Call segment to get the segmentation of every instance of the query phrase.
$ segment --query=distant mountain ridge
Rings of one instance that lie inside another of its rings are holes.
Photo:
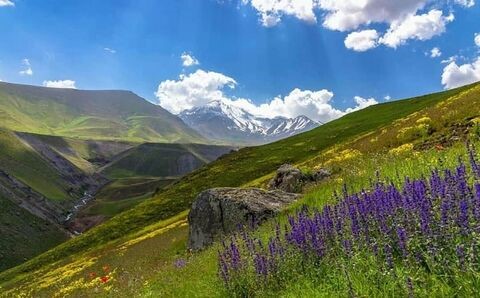
[[[310,130],[321,125],[305,116],[300,116],[293,118],[279,117],[271,118],[259,117],[252,114],[243,109],[221,101],[213,101],[204,106],[197,107],[184,111],[178,115],[184,122],[203,136],[212,140],[219,141],[228,142],[236,144],[248,144],[253,145],[267,143],[289,137]]]
[[[23,85],[0,82],[0,126],[9,130],[50,135],[73,137],[92,140],[115,140],[139,142],[185,143],[208,143],[208,141],[192,129],[183,123],[181,119],[157,105],[151,103],[130,91],[114,90],[88,90],[62,89]]]

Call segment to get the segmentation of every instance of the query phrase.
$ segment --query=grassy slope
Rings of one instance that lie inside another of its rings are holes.
[[[185,254],[186,228],[182,225],[185,213],[169,220],[167,224],[176,223],[165,230],[165,221],[140,230],[138,233],[125,233],[120,240],[89,252],[83,253],[64,259],[60,263],[44,267],[33,275],[16,276],[21,286],[16,290],[32,290],[46,281],[45,274],[53,270],[60,276],[56,285],[46,285],[46,294],[58,287],[81,295],[104,289],[112,296],[130,296],[137,294],[154,297],[161,296],[207,296],[212,297],[224,295],[223,291],[216,274],[216,247],[196,255]],[[430,167],[439,164],[439,157],[443,158],[443,164],[455,163],[458,154],[465,154],[464,144],[458,144],[448,151],[431,150],[414,154],[410,152],[400,156],[384,153],[389,149],[409,142],[420,147],[425,142],[443,136],[452,139],[457,137],[451,128],[451,124],[469,124],[472,118],[479,119],[480,85],[475,89],[426,108],[420,113],[414,113],[397,121],[392,121],[371,133],[361,132],[354,138],[348,138],[323,151],[301,160],[297,163],[307,167],[321,166],[336,167],[342,170],[331,179],[314,188],[308,190],[306,196],[298,205],[303,204],[320,207],[331,199],[333,190],[338,190],[345,183],[357,190],[368,185],[376,170],[380,169],[383,176],[393,178],[400,174],[414,177],[428,172]],[[330,287],[326,281],[321,285],[314,285],[306,283],[286,283],[285,296],[294,297],[300,290],[307,295],[341,295],[340,288]],[[106,264],[115,269],[114,288],[102,286],[97,282],[90,283],[84,279],[88,272],[101,270],[101,266]],[[432,119],[433,130],[427,136],[417,135],[406,139],[397,137],[403,129],[416,125],[417,121],[426,116]],[[31,263],[1,275],[0,278],[15,283],[15,279],[11,279],[23,269],[33,268],[39,264]],[[362,273],[354,276],[355,286],[361,288],[367,281]],[[186,259],[188,264],[185,268],[177,268],[173,263],[178,258]],[[72,264],[82,265],[82,269],[69,276]],[[258,233],[268,235],[268,225]],[[126,219],[123,215],[112,220],[118,224],[120,219]],[[378,292],[369,292],[363,289],[369,295],[382,295]],[[347,150],[356,150],[360,153],[349,154]],[[84,260],[96,259],[90,264]],[[153,209],[152,202],[145,205]],[[93,236],[106,226],[97,229]],[[38,258],[36,262],[41,262],[46,259]],[[281,216],[279,220],[285,221],[285,216]],[[262,183],[263,178],[254,183]],[[87,238],[92,241],[92,234]]]
[[[103,169],[102,172],[111,178],[120,178],[140,176],[153,177],[159,177],[180,176],[214,160],[217,156],[230,151],[232,147],[226,147],[206,145],[186,144],[143,144],[131,150],[126,154]]]
[[[9,201],[0,194],[0,271],[12,266],[18,264],[25,259],[31,258],[46,250],[55,246],[67,240],[67,236],[51,224],[32,215],[28,212]],[[34,238],[30,235],[36,235]]]
[[[117,140],[139,142],[154,142],[205,143],[205,139],[188,127],[177,117],[137,96],[131,92],[123,91],[89,91],[47,88],[4,83],[0,81],[0,126],[11,130],[58,136],[75,137],[92,140]]]
[[[464,88],[402,101],[378,105],[346,116],[307,133],[290,138],[282,141],[256,148],[246,148],[224,157],[213,163],[187,176],[179,182],[173,184],[154,198],[114,218],[102,225],[54,249],[33,260],[0,275],[0,280],[8,280],[14,277],[20,278],[19,273],[30,271],[78,252],[87,250],[128,235],[160,220],[169,218],[187,209],[198,192],[211,187],[226,186],[238,186],[247,184],[273,172],[283,162],[302,163],[317,156],[323,151],[334,145],[351,140],[359,136],[376,130],[412,113],[434,105],[471,87]]]
[[[96,195],[95,201],[86,209],[81,212],[81,214],[88,215],[101,215],[109,218],[131,208],[136,205],[149,198],[156,192],[163,188],[174,181],[174,179],[141,177],[136,177],[132,178],[126,178],[113,181],[100,190]]]
[[[68,198],[66,191],[66,187],[58,173],[30,147],[19,140],[12,132],[0,129],[0,168],[18,179],[46,197],[55,200],[64,200]]]

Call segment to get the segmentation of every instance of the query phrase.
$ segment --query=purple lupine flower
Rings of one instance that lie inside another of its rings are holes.
[[[407,247],[407,234],[405,229],[400,227],[398,227],[396,231],[397,233],[398,241],[398,245],[401,251],[404,258],[407,258],[408,254]]]
[[[266,247],[258,240],[243,231],[228,244],[223,243],[223,250],[219,255],[219,274],[228,287],[228,281],[236,280],[235,274],[245,274],[252,265],[258,276],[268,279],[269,275],[282,274],[277,268],[292,254],[301,259],[302,267],[307,262],[321,262],[325,257],[338,255],[342,250],[349,256],[368,248],[378,260],[385,262],[387,268],[392,269],[396,261],[402,258],[407,260],[411,255],[418,264],[425,266],[432,264],[434,268],[447,268],[452,265],[452,253],[457,256],[459,266],[464,270],[474,268],[478,270],[476,261],[466,262],[467,258],[473,257],[478,249],[475,238],[480,229],[480,182],[473,182],[465,165],[460,160],[458,166],[452,170],[432,170],[429,177],[422,177],[418,179],[405,178],[402,188],[390,183],[382,183],[378,177],[371,190],[363,190],[356,194],[347,194],[347,187],[343,187],[343,198],[339,198],[335,204],[327,205],[320,211],[303,207],[293,216],[289,216],[283,231],[277,223],[274,229],[274,236],[270,238]],[[413,296],[413,284],[410,277],[407,281],[410,296]],[[473,171],[475,166],[471,161]]]
[[[468,234],[469,224],[469,216],[468,203],[466,199],[462,199],[460,202],[459,209],[458,220],[457,220],[462,232],[462,234],[466,235]]]
[[[470,164],[475,175],[477,179],[480,179],[480,166],[477,161],[477,155],[475,146],[472,144],[471,144],[468,149],[469,154]]]
[[[393,258],[392,249],[390,245],[388,244],[387,243],[384,247],[385,263],[386,261],[387,268],[392,269],[393,267]]]

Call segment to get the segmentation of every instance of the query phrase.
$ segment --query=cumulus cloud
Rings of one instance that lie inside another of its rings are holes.
[[[198,65],[200,64],[198,60],[192,55],[189,54],[185,52],[181,55],[182,65],[185,67],[189,67],[193,66]]]
[[[0,7],[11,6],[15,6],[15,3],[10,0],[0,0]]]
[[[441,50],[437,47],[434,47],[430,52],[430,57],[433,58],[437,58],[441,56],[442,54]]]
[[[160,105],[171,112],[177,114],[184,110],[203,105],[215,100],[221,100],[225,98],[223,90],[226,88],[234,89],[237,84],[235,80],[229,77],[219,73],[201,70],[200,70],[188,75],[180,75],[178,80],[168,80],[161,82],[156,93],[155,94],[159,100]]]
[[[428,0],[404,0],[398,1],[384,0],[261,0],[242,0],[243,4],[252,6],[258,13],[263,26],[270,27],[279,24],[284,16],[291,16],[310,23],[317,23],[319,17],[323,26],[327,29],[350,33],[345,40],[345,47],[357,51],[364,51],[376,47],[379,43],[394,48],[404,44],[410,39],[414,39],[424,41],[444,33],[446,29],[446,25],[454,19],[452,14],[445,16],[441,9],[452,6],[445,2],[434,3]],[[373,28],[367,28],[373,24],[386,24],[389,28],[384,34],[376,31],[378,35],[374,37]],[[474,0],[455,0],[451,3],[466,7],[474,6]],[[360,27],[364,31],[352,32],[358,30]],[[358,41],[358,47],[354,41]],[[383,35],[379,40],[378,36]]]
[[[324,89],[316,91],[306,90],[301,90],[297,88],[289,92],[291,93],[284,97],[279,96],[275,98],[268,103],[265,103],[258,106],[252,103],[248,105],[244,103],[239,105],[240,102],[236,104],[255,115],[271,118],[279,116],[293,118],[302,115],[304,115],[314,120],[322,122],[327,122],[340,117],[344,115],[344,112],[335,108],[330,104],[334,96],[333,92]]]
[[[454,20],[454,16],[451,14],[447,16],[444,16],[442,11],[434,9],[425,14],[419,15],[411,15],[400,22],[393,22],[385,35],[380,39],[380,43],[390,47],[395,48],[406,43],[410,39],[414,39],[423,41],[431,39],[432,37],[440,35],[446,31],[446,25],[450,22]]]
[[[379,103],[373,98],[364,98],[359,96],[355,96],[354,99],[357,105],[353,108],[348,108],[345,113],[349,113],[357,111],[368,107]]]
[[[480,33],[476,33],[474,37],[474,41],[477,46],[480,47]]]
[[[360,97],[355,97],[356,107],[344,111],[334,108],[331,102],[334,96],[333,92],[325,89],[313,91],[309,90],[303,90],[296,88],[284,97],[278,96],[266,103],[257,105],[248,99],[228,96],[224,91],[227,89],[233,89],[237,86],[237,82],[232,78],[222,74],[210,71],[198,70],[196,72],[186,75],[182,75],[176,80],[168,80],[160,83],[156,94],[160,105],[174,114],[178,114],[185,110],[204,105],[212,101],[221,101],[241,108],[256,116],[271,118],[281,116],[290,118],[304,115],[314,120],[322,122],[327,122],[342,116],[347,113],[356,111],[372,104],[378,103],[373,99],[364,99]]]
[[[369,29],[371,30],[366,30],[355,32],[350,33],[346,38],[344,42],[346,47],[346,48],[354,50],[354,51],[363,52],[373,48],[377,46],[377,41],[379,37],[377,30]]]
[[[53,81],[46,80],[48,81],[43,81],[43,86],[51,88],[61,88],[72,89],[76,89],[76,82],[72,80],[51,80]]]
[[[251,4],[258,12],[263,26],[270,27],[277,25],[281,20],[284,15],[291,16],[310,23],[316,23],[317,19],[314,10],[318,5],[317,0],[241,0],[245,4]]]
[[[365,0],[361,1],[355,0],[346,0],[342,1],[332,0],[319,0],[318,2],[321,9],[327,12],[323,24],[327,28],[340,31],[346,31],[355,30],[362,25],[369,25],[372,23],[390,23],[399,21],[409,15],[414,14],[420,9],[424,7],[426,0],[404,0],[400,1],[378,0]]]
[[[444,68],[442,76],[442,83],[446,89],[454,88],[480,81],[480,57],[478,57],[474,62],[461,65],[459,65],[454,61],[449,64]]]
[[[20,71],[19,72],[20,75],[28,76],[32,76],[33,75],[33,71],[29,59],[25,58],[22,61],[22,63],[23,69]]]

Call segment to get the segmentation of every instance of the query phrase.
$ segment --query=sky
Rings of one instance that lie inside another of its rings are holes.
[[[216,100],[228,102],[257,115],[268,117],[305,115],[315,120],[325,122],[373,104],[452,88],[480,80],[480,4],[472,0],[448,0],[440,1],[418,0],[132,0],[41,0],[0,0],[0,80],[56,88],[103,89],[119,89],[130,90],[176,114],[184,110]]]

